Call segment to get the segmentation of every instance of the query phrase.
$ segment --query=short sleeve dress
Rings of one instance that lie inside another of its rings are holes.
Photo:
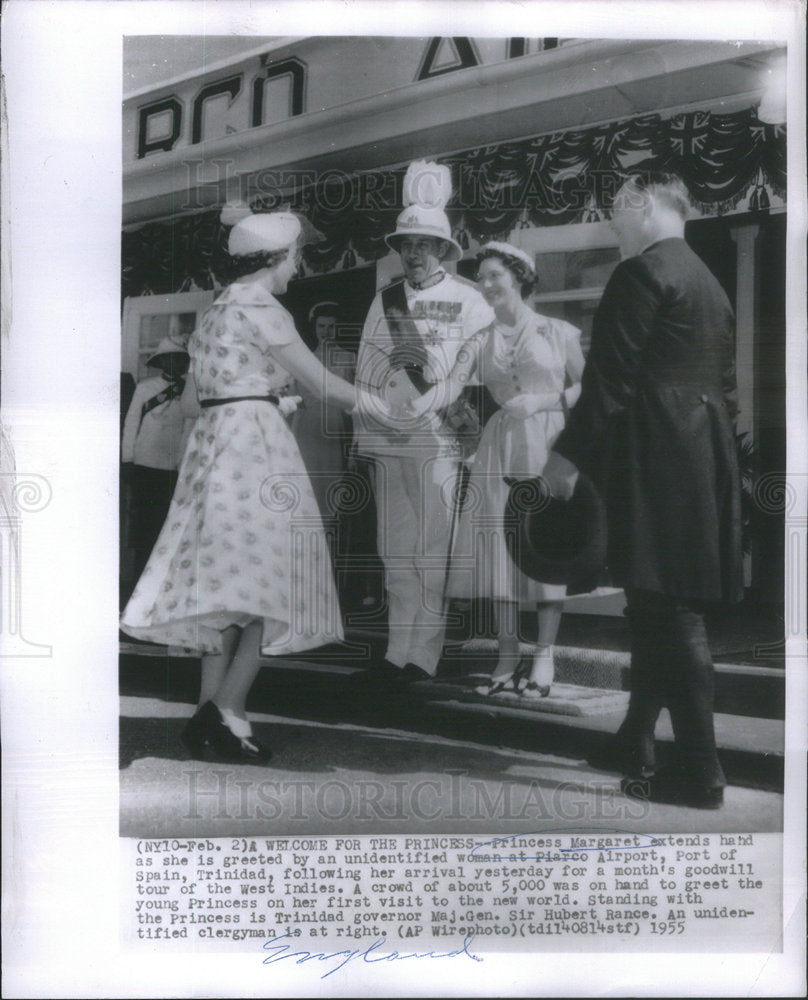
[[[507,550],[504,515],[509,489],[503,477],[529,478],[541,474],[553,442],[565,425],[562,410],[538,411],[521,420],[500,408],[487,422],[472,464],[465,499],[455,535],[447,594],[456,597],[483,597],[526,604],[564,599],[566,587],[534,581],[518,571]],[[564,388],[568,343],[580,337],[580,331],[569,323],[540,315],[526,308],[517,326],[510,328],[496,321],[477,334],[471,346],[477,351],[475,373],[500,406],[521,394],[561,393]]]
[[[167,518],[144,571],[121,618],[121,630],[140,639],[185,647],[201,654],[221,652],[221,629],[259,619],[263,621],[262,653],[269,655],[299,652],[342,638],[343,634],[331,564],[319,510],[294,436],[277,406],[263,400],[244,400],[202,409],[188,441]],[[270,293],[255,283],[235,283],[225,290],[204,315],[188,346],[199,400],[275,394],[291,377],[273,356],[273,349],[298,340],[291,316]]]

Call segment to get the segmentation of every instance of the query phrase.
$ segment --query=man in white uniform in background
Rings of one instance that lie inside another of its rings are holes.
[[[382,395],[401,415],[401,426],[395,430],[360,417],[354,426],[357,452],[374,460],[378,551],[384,565],[388,605],[388,644],[384,661],[370,664],[363,675],[365,680],[405,684],[434,677],[441,654],[445,629],[444,594],[453,505],[464,441],[475,434],[474,415],[462,397],[443,414],[418,421],[407,414],[407,403],[449,376],[463,342],[493,320],[493,313],[473,283],[448,273],[442,264],[462,258],[443,207],[452,192],[449,168],[421,161],[410,165],[404,183],[404,209],[386,243],[399,254],[405,276],[376,295],[365,321],[357,361],[356,385]]]
[[[146,365],[159,374],[142,379],[136,386],[124,423],[121,447],[122,477],[131,492],[128,532],[134,552],[134,564],[131,570],[131,587],[141,574],[163,525],[177,480],[177,472],[192,425],[183,414],[181,400],[190,359],[184,344],[170,336],[163,339]]]

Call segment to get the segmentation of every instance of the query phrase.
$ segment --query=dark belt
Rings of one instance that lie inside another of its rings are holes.
[[[198,401],[201,408],[209,408],[249,400],[264,401],[272,404],[278,406],[280,401],[277,396],[271,394],[262,396],[255,395],[221,398],[210,398]]]

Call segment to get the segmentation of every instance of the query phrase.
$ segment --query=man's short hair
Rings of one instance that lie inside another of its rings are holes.
[[[678,175],[670,172],[645,170],[631,174],[627,179],[627,183],[631,183],[637,190],[647,192],[652,195],[661,203],[676,212],[683,220],[688,218],[691,208],[690,196],[684,183]]]

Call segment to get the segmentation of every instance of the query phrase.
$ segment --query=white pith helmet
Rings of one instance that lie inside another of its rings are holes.
[[[445,212],[438,208],[426,208],[416,205],[411,205],[403,210],[397,218],[395,232],[385,237],[386,244],[394,251],[399,252],[399,241],[405,237],[416,236],[427,236],[446,241],[450,246],[443,260],[456,261],[462,258],[464,252],[452,235],[451,226]]]
[[[450,198],[452,191],[450,170],[447,166],[425,161],[415,161],[408,166],[403,185],[403,200],[406,207],[397,217],[395,232],[385,237],[386,244],[394,251],[399,252],[399,241],[405,237],[424,236],[444,240],[448,243],[449,247],[444,260],[455,261],[462,258],[463,250],[453,237],[450,223],[443,209]]]

